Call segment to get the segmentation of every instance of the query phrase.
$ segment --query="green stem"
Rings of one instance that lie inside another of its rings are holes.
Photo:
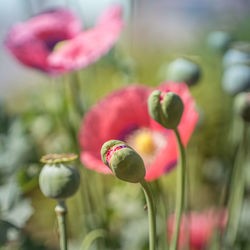
[[[144,178],[140,183],[143,189],[146,199],[148,211],[149,232],[149,246],[150,244],[149,250],[155,250],[156,248],[156,216],[154,204],[153,197],[150,186]]]
[[[154,181],[154,183],[156,187],[157,194],[159,195],[158,200],[157,209],[158,207],[159,214],[158,212],[156,213],[160,215],[160,221],[161,223],[160,228],[161,230],[160,235],[161,239],[160,241],[160,245],[158,245],[158,248],[162,249],[167,250],[169,249],[168,238],[167,236],[166,238],[167,233],[167,229],[166,224],[167,216],[166,211],[168,211],[168,208],[167,195],[164,191],[164,188],[161,182],[160,183],[160,179],[158,179]]]
[[[243,131],[242,136],[241,142],[237,153],[234,166],[232,171],[232,175],[229,200],[228,201],[229,216],[227,225],[226,236],[226,242],[229,246],[233,246],[237,236],[238,227],[239,225],[240,215],[240,211],[242,204],[244,196],[244,169],[244,163],[243,165],[247,152],[247,137],[248,124],[244,123]]]
[[[55,211],[57,215],[59,231],[60,243],[60,250],[67,250],[67,240],[66,223],[66,218],[67,208],[65,202],[65,200],[60,200],[59,202],[58,200],[58,205],[56,206]]]
[[[78,143],[78,139],[77,132],[79,128],[80,120],[80,119],[75,110],[74,100],[70,92],[71,92],[71,89],[69,79],[65,76],[63,79],[63,91],[62,95],[63,95],[65,109],[65,113],[63,115],[63,119],[65,127],[66,125],[67,131],[71,137],[73,146],[75,151],[79,154]]]
[[[73,99],[73,103],[75,111],[79,116],[80,118],[83,117],[84,111],[84,109],[82,105],[81,98],[81,81],[82,83],[81,77],[81,73],[79,72],[75,72],[71,74],[70,85],[71,98]]]
[[[92,231],[87,235],[86,236],[83,241],[80,249],[83,250],[88,250],[92,244],[95,240],[101,237],[105,237],[106,233],[106,231],[102,229],[97,229]]]
[[[182,143],[178,129],[173,129],[177,139],[179,151],[179,165],[177,171],[177,180],[176,199],[176,203],[175,220],[175,224],[173,237],[171,243],[170,250],[176,250],[179,236],[180,227],[182,214],[184,205],[185,189],[185,179],[186,165],[185,152],[184,147]]]

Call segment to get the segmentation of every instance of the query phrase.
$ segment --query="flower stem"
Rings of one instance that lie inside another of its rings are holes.
[[[149,231],[149,246],[150,244],[149,250],[155,250],[156,248],[156,216],[154,204],[153,197],[150,186],[144,178],[140,183],[143,189],[145,196],[147,204],[148,212]]]
[[[168,237],[166,237],[167,233],[167,229],[166,225],[167,217],[166,210],[168,210],[167,194],[164,192],[164,188],[161,182],[160,183],[160,179],[158,179],[154,181],[154,182],[158,196],[156,199],[157,199],[156,203],[158,208],[157,213],[160,217],[160,227],[157,228],[160,228],[160,241],[158,245],[158,248],[166,250],[170,249],[169,248]]]
[[[58,205],[56,206],[55,211],[57,215],[59,231],[60,243],[60,250],[67,250],[67,241],[66,224],[66,217],[67,209],[66,205],[65,200],[60,200],[59,202],[58,200]]]
[[[173,129],[177,139],[179,151],[179,166],[177,170],[177,180],[176,199],[176,203],[175,220],[175,224],[173,237],[171,243],[170,250],[176,250],[179,236],[180,227],[182,214],[184,206],[185,186],[185,179],[186,165],[185,152],[184,147],[182,143],[178,129]]]
[[[240,217],[240,211],[242,204],[244,196],[244,169],[244,162],[247,152],[247,148],[248,140],[247,142],[248,135],[247,137],[248,124],[244,123],[243,131],[241,140],[239,148],[236,157],[232,172],[232,176],[228,203],[229,215],[227,226],[226,235],[226,242],[229,246],[233,245],[236,239],[238,228]]]
[[[105,230],[101,229],[96,229],[92,231],[87,235],[86,236],[83,241],[81,245],[81,246],[80,250],[88,250],[93,242],[97,239],[101,237],[106,237],[104,236],[108,233]]]

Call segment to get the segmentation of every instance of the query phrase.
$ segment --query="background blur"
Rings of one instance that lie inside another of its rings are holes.
[[[4,48],[3,41],[8,29],[16,22],[26,20],[30,17],[48,8],[52,8],[58,6],[67,6],[78,14],[83,20],[85,27],[93,25],[94,21],[103,8],[111,3],[116,2],[120,3],[124,6],[128,25],[132,23],[132,31],[128,34],[124,34],[123,39],[126,47],[129,46],[128,40],[138,45],[135,49],[142,49],[149,46],[156,54],[159,48],[167,51],[173,46],[178,48],[173,55],[185,53],[186,47],[196,46],[208,31],[214,29],[218,30],[223,29],[240,33],[243,39],[248,33],[242,34],[242,25],[247,25],[247,18],[249,13],[250,3],[246,0],[215,0],[211,1],[207,0],[202,1],[196,0],[175,1],[159,0],[153,2],[149,0],[137,0],[133,1],[121,0],[114,1],[110,0],[101,0],[97,1],[87,0],[64,0],[66,1],[55,0],[51,1],[47,0],[27,0],[23,1],[15,0],[1,1],[0,6],[0,19],[1,23],[0,36],[0,53],[1,59],[0,63],[1,85],[0,83],[1,96],[5,96],[19,87],[23,88],[25,85],[34,83],[35,85],[47,80],[38,73],[33,72],[19,64],[12,58]],[[130,13],[130,9],[132,4],[134,5],[134,13]],[[9,72],[11,68],[11,75]]]
[[[14,213],[5,217],[4,213],[0,213],[3,218],[24,217],[19,224],[25,235],[26,244],[22,249],[57,249],[56,222],[54,211],[55,202],[45,198],[39,190],[37,177],[41,167],[39,160],[44,153],[70,150],[70,144],[63,133],[56,135],[57,129],[50,116],[44,109],[46,102],[51,109],[61,103],[52,94],[55,86],[51,87],[51,80],[47,75],[24,66],[17,62],[4,46],[4,40],[8,30],[15,23],[26,20],[45,9],[60,6],[70,7],[82,20],[85,28],[92,27],[101,11],[112,3],[118,2],[124,6],[126,25],[118,42],[113,50],[96,63],[81,71],[84,82],[83,90],[88,93],[87,108],[113,90],[128,84],[137,82],[156,87],[163,79],[162,74],[165,65],[180,56],[186,56],[198,63],[202,69],[202,78],[200,83],[190,90],[201,112],[200,125],[192,137],[187,150],[191,179],[191,208],[201,210],[221,204],[221,195],[224,191],[221,185],[231,164],[231,155],[224,139],[230,129],[232,117],[232,97],[224,93],[221,87],[221,77],[222,73],[221,56],[210,51],[206,45],[207,34],[214,30],[223,30],[231,32],[237,40],[250,41],[250,0],[188,0],[182,1],[158,0],[154,1],[146,0],[95,0],[9,0],[0,2],[0,98],[6,102],[6,115],[3,120],[8,121],[17,116],[19,121],[8,130],[9,154],[0,157],[0,164],[14,156],[26,156],[18,163],[12,164],[13,168],[7,175],[13,183],[18,182],[22,189],[16,192],[24,198],[23,203],[18,200],[17,204],[22,204]],[[113,233],[106,244],[115,246],[111,249],[132,250],[146,249],[144,229],[136,238],[132,232],[146,227],[145,217],[140,217],[139,208],[143,202],[140,191],[116,180],[111,176],[105,176],[86,170],[93,180],[102,184],[104,201],[108,211],[106,216]],[[69,234],[71,238],[71,249],[77,249],[83,232],[78,224],[78,211],[74,197],[68,205],[72,212],[69,216],[71,227]],[[175,181],[175,170],[159,180],[172,203],[174,199]],[[12,189],[0,187],[0,204],[7,201]],[[111,240],[116,237],[124,245],[117,248],[118,243]],[[14,244],[2,249],[20,249]],[[17,236],[12,232],[9,237],[15,241]],[[132,220],[133,216],[138,216],[138,221]],[[4,226],[1,232],[7,232]],[[102,249],[95,245],[93,249]],[[67,145],[63,149],[60,145]]]

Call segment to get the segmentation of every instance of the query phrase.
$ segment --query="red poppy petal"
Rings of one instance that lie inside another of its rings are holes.
[[[100,155],[100,150],[103,143],[111,139],[120,139],[126,131],[126,129],[132,126],[140,127],[149,125],[149,119],[146,100],[149,93],[148,88],[135,85],[137,86],[132,86],[116,91],[98,103],[85,115],[79,135],[79,143],[82,150],[83,151],[82,156],[83,163],[92,168],[99,169],[101,168],[97,166],[103,166],[106,170],[106,166],[102,163]],[[97,161],[93,160],[95,156],[99,160]],[[92,159],[89,163],[88,159]]]
[[[109,95],[97,104],[85,115],[79,135],[79,140],[82,153],[82,162],[88,167],[98,171],[107,173],[109,172],[105,165],[101,162],[100,154],[99,152],[102,145],[105,141],[112,139],[124,139],[136,129],[146,128],[155,131],[160,131],[162,135],[166,137],[167,145],[155,155],[153,163],[146,167],[146,179],[151,181],[159,177],[173,168],[176,164],[178,156],[177,142],[173,131],[163,128],[149,117],[147,106],[147,100],[152,89],[142,86],[134,85],[118,90]],[[185,145],[193,131],[198,118],[198,114],[195,110],[193,100],[186,85],[182,84],[171,83],[161,85],[160,89],[172,91],[180,95],[184,104],[184,113],[179,127],[181,136]]]

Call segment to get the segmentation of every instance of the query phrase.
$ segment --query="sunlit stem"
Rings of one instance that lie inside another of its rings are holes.
[[[73,101],[75,112],[81,117],[82,117],[84,113],[84,109],[82,105],[81,98],[81,82],[82,84],[81,73],[79,72],[75,72],[71,74],[71,78],[70,87],[71,94]]]
[[[155,250],[156,248],[156,218],[155,207],[152,192],[150,186],[144,178],[140,183],[143,189],[145,196],[147,204],[148,213],[149,231],[149,250]]]
[[[244,196],[244,161],[246,157],[248,148],[247,150],[248,140],[247,142],[248,134],[247,136],[248,130],[248,123],[244,122],[243,132],[239,148],[236,157],[232,172],[231,183],[229,195],[228,205],[229,215],[226,232],[226,244],[232,246],[236,240],[238,229],[240,217],[240,212]]]
[[[97,229],[92,231],[84,238],[84,239],[81,245],[81,246],[80,250],[88,250],[92,244],[95,240],[102,237],[103,239],[106,236],[107,232],[105,230],[101,229]]]
[[[175,221],[174,232],[173,237],[171,243],[170,250],[176,250],[178,242],[181,220],[182,215],[184,206],[185,186],[185,179],[186,165],[185,152],[184,147],[182,143],[178,129],[173,129],[177,139],[179,151],[179,165],[177,171],[177,179],[176,198],[176,202]]]
[[[66,217],[67,209],[66,205],[65,200],[60,200],[59,199],[58,204],[55,209],[56,215],[57,213],[58,226],[59,230],[60,244],[60,250],[67,250],[67,240],[66,223]]]

